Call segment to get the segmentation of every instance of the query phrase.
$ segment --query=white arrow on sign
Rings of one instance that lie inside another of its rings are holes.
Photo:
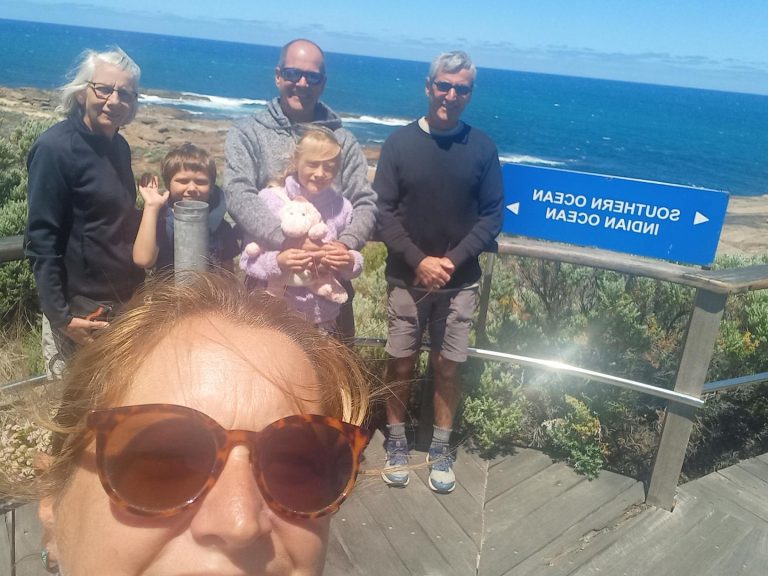
[[[708,218],[699,212],[697,210],[695,213],[693,224],[696,225],[708,222],[710,218]]]
[[[510,204],[505,207],[514,214],[518,216],[519,212],[520,203],[518,202]]]

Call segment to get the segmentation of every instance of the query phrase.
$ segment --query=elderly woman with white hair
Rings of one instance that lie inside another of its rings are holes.
[[[89,341],[94,331],[106,326],[110,313],[128,300],[143,280],[145,273],[132,262],[132,246],[138,229],[139,214],[135,207],[136,191],[129,145],[117,131],[135,117],[138,101],[139,66],[118,47],[104,52],[86,51],[68,83],[61,88],[61,103],[57,110],[68,116],[43,133],[31,148],[27,161],[29,175],[28,194],[29,209],[24,250],[31,261],[43,312],[50,322],[59,356],[66,360],[77,346]]]

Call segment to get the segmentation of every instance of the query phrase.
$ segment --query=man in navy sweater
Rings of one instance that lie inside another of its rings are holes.
[[[430,467],[429,486],[438,493],[452,492],[456,484],[450,440],[455,412],[461,397],[460,365],[467,359],[468,342],[481,273],[478,258],[482,251],[494,249],[503,218],[503,186],[497,148],[488,136],[459,119],[471,99],[477,70],[466,52],[443,53],[433,61],[424,86],[429,105],[427,115],[393,133],[383,145],[373,186],[378,196],[380,236],[388,250],[385,274],[389,285],[388,308],[389,318],[387,380],[392,392],[387,402],[387,462],[381,477],[392,486],[405,486],[408,482],[408,448],[404,427],[411,382],[424,328],[429,330],[435,383],[433,439],[426,459]]]

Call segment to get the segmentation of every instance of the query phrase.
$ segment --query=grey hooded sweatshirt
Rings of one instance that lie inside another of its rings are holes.
[[[300,125],[293,125],[283,113],[278,98],[274,98],[263,111],[234,123],[228,132],[225,145],[225,171],[223,188],[229,213],[235,221],[244,231],[246,240],[253,240],[272,250],[281,249],[285,239],[276,216],[272,214],[259,197],[259,192],[272,181],[282,176],[293,153],[295,142],[301,136]],[[333,131],[341,147],[341,168],[333,185],[353,206],[352,220],[338,239],[352,250],[360,250],[372,235],[376,219],[376,195],[367,179],[367,162],[354,135],[343,127],[339,116],[320,101],[316,106],[314,124],[319,124]]]

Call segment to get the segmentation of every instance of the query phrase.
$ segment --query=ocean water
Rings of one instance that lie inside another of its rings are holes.
[[[488,133],[496,141],[502,162],[517,162],[724,190],[736,195],[768,194],[768,96],[752,95],[480,68],[476,88],[463,119]],[[0,85],[51,88],[61,85],[81,50],[119,44],[142,66],[142,88],[174,93],[142,97],[142,102],[177,107],[206,116],[232,118],[259,110],[276,94],[273,72],[280,48],[273,47],[68,26],[0,20]],[[429,63],[329,53],[327,57],[328,82],[323,99],[344,117],[344,122],[364,144],[379,144],[396,128],[425,113],[424,79]]]

